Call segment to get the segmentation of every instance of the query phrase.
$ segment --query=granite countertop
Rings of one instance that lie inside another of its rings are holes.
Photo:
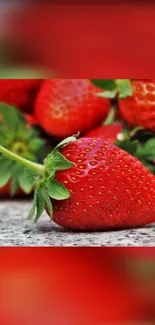
[[[21,200],[23,201],[0,201],[0,246],[155,246],[155,225],[150,225],[144,228],[124,231],[104,232],[86,233],[72,232],[64,229],[49,221],[48,216],[44,213],[37,225],[31,225],[26,219],[27,213],[31,206],[31,201]]]

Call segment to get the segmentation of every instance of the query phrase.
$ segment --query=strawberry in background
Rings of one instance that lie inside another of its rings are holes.
[[[112,107],[110,110],[109,114],[103,124],[96,128],[91,130],[87,133],[86,133],[85,137],[90,138],[101,138],[104,140],[109,141],[113,143],[118,140],[121,135],[123,131],[123,123],[120,121],[114,119],[117,118],[118,118],[118,111],[116,107]]]
[[[142,80],[130,80],[131,94],[131,96],[127,96],[123,99],[119,99],[119,107],[123,118],[129,123],[134,126],[141,126],[154,132],[155,132],[155,80],[153,79],[146,79]]]
[[[33,104],[38,91],[41,85],[42,81],[43,80],[37,79],[0,79],[0,102],[5,102],[6,104],[15,106],[20,109],[20,110],[25,112],[32,113],[33,109]]]
[[[102,91],[101,89],[95,86],[87,79],[47,79],[43,84],[37,96],[34,108],[34,114],[38,122],[43,129],[49,134],[56,137],[60,138],[64,138],[73,134],[79,132],[83,134],[88,131],[97,126],[106,118],[109,112],[110,106],[110,100],[106,98],[100,98],[95,95]]]

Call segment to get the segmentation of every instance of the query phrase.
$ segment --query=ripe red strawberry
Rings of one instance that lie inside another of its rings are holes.
[[[106,125],[102,125],[88,132],[85,136],[85,137],[90,138],[103,138],[101,139],[106,140],[114,143],[117,139],[117,137],[122,131],[123,126],[122,125],[121,123],[114,123],[112,124]]]
[[[38,175],[35,184],[34,203],[28,217],[33,217],[36,209],[35,223],[38,219],[46,207],[48,213],[58,225],[71,229],[88,231],[131,228],[143,226],[155,221],[155,176],[138,160],[133,156],[111,143],[101,139],[83,138],[75,141],[75,137],[71,137],[62,141],[47,157],[42,165],[18,158],[9,151],[0,146],[0,152],[8,156],[14,160],[18,160],[22,165],[27,166],[32,169],[31,182],[34,176]],[[30,180],[26,179],[27,186]]]
[[[99,230],[131,228],[145,225],[155,220],[155,178],[138,160],[114,145],[106,142],[101,139],[90,139],[84,138],[70,144],[61,151],[62,155],[77,165],[66,171],[59,171],[56,175],[56,179],[67,187],[72,197],[63,201],[53,201],[54,210],[53,219],[59,225],[73,229],[90,230]]]
[[[38,90],[40,86],[42,81],[39,79],[0,79],[0,102],[4,102],[8,104],[8,105],[12,105],[18,108],[23,111],[28,112],[32,112],[33,104]]]
[[[107,115],[109,111],[110,105],[109,99],[99,98],[95,95],[102,90],[93,85],[89,80],[85,79],[49,79],[44,82],[38,94],[35,105],[35,115],[38,121],[44,130],[50,134],[57,137],[66,137],[71,135],[80,131],[82,134],[93,128],[101,123]]]
[[[145,128],[150,130],[155,131],[155,80],[143,79],[145,80],[131,80],[132,96],[119,100],[119,105],[122,116],[132,125],[135,126],[141,126]]]

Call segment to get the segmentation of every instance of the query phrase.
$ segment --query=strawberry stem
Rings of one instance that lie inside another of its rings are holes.
[[[44,174],[44,166],[33,162],[21,157],[7,149],[0,145],[0,152],[6,156],[19,163],[31,169],[32,169],[41,175]]]

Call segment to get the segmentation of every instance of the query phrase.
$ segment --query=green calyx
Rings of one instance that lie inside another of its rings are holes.
[[[52,152],[48,155],[44,162],[43,171],[39,176],[35,183],[34,202],[31,210],[29,214],[28,218],[32,218],[36,211],[35,220],[35,224],[42,214],[45,208],[47,208],[50,214],[51,219],[52,218],[53,212],[53,208],[51,199],[58,200],[64,200],[70,198],[70,193],[66,187],[55,179],[56,173],[57,171],[70,169],[74,164],[68,160],[61,154],[59,150],[71,142],[76,140],[77,136],[68,137],[56,146]]]
[[[128,130],[121,134],[123,135],[123,140],[117,140],[114,144],[130,154],[138,159],[138,160],[142,162],[142,164],[154,174],[155,174],[155,141],[154,134],[150,131],[144,129],[140,127],[138,127],[133,130],[129,132]]]
[[[119,99],[123,99],[127,97],[132,96],[132,90],[131,86],[130,79],[91,79],[91,81],[95,86],[99,88],[104,89],[104,92],[103,92],[96,94],[99,97],[112,99],[118,96]]]
[[[42,214],[45,208],[47,208],[52,219],[53,209],[51,199],[58,200],[64,200],[70,197],[70,194],[66,187],[55,179],[56,173],[59,170],[66,170],[72,167],[74,164],[68,160],[61,154],[59,150],[71,142],[76,140],[79,135],[75,135],[64,140],[56,146],[53,150],[46,158],[43,165],[37,163],[21,157],[15,153],[0,145],[0,151],[2,155],[0,157],[0,167],[2,163],[2,174],[0,169],[1,178],[0,185],[1,186],[7,183],[10,177],[10,171],[14,176],[11,185],[13,191],[17,186],[17,182],[22,189],[26,190],[34,188],[34,198],[33,205],[29,213],[28,218],[32,218],[35,214],[35,224]]]
[[[5,186],[9,181],[10,183],[11,193],[12,197],[15,194],[19,187],[27,194],[31,193],[33,186],[33,181],[31,177],[29,177],[29,181],[27,181],[27,176],[30,172],[28,166],[23,166],[19,164],[19,160],[26,159],[33,162],[35,167],[40,165],[36,164],[45,157],[44,153],[44,149],[46,148],[45,142],[41,139],[38,132],[35,128],[29,127],[27,121],[22,113],[14,107],[8,105],[4,103],[0,103],[0,142],[4,155],[0,155],[0,187]],[[14,156],[14,160],[10,160],[10,150]]]

